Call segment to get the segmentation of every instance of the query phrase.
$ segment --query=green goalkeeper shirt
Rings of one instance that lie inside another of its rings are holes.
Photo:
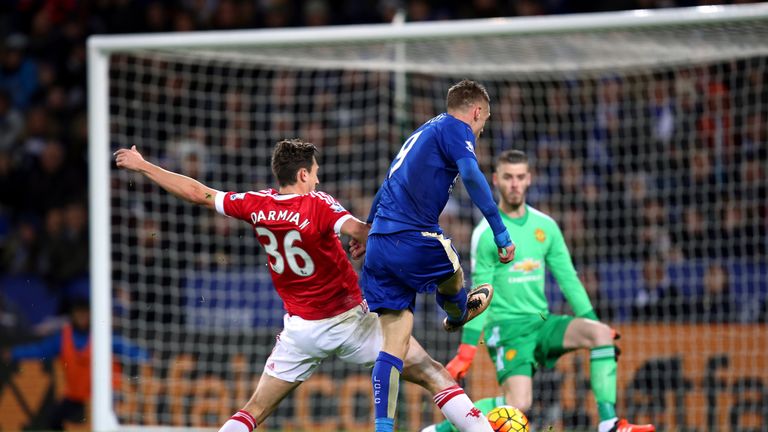
[[[533,321],[545,319],[550,314],[545,293],[546,269],[549,268],[576,316],[594,316],[593,308],[586,292],[578,277],[562,234],[556,222],[546,214],[526,205],[524,216],[512,219],[500,211],[503,222],[516,245],[515,258],[510,264],[500,264],[492,231],[485,219],[473,230],[471,245],[471,261],[473,286],[488,283],[494,287],[494,296],[488,310],[464,326],[461,342],[476,345],[485,325],[505,323],[503,327],[517,328]]]

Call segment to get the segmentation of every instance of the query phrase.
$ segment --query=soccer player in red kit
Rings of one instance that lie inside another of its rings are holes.
[[[219,432],[251,432],[275,410],[280,401],[309,377],[325,358],[335,355],[344,361],[372,366],[381,348],[383,339],[377,314],[369,312],[358,285],[358,279],[339,240],[339,234],[350,235],[354,241],[350,250],[354,258],[360,257],[364,252],[369,227],[346,211],[332,196],[315,190],[318,183],[317,149],[314,145],[296,139],[279,141],[272,154],[272,170],[280,188],[245,193],[221,192],[210,188],[191,178],[165,170],[145,160],[135,148],[118,150],[115,154],[118,167],[141,173],[167,191],[184,200],[250,223],[267,254],[273,283],[285,306],[284,327],[267,361],[256,390],[247,404],[223,425]],[[420,385],[432,393],[436,404],[459,430],[470,431],[473,426],[471,413],[475,410],[470,400],[442,366],[428,355],[411,336],[402,378]]]

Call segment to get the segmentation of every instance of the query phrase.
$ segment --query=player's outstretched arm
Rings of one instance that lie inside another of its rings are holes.
[[[488,222],[494,234],[494,240],[498,248],[499,261],[506,264],[514,260],[515,246],[510,237],[508,232],[501,219],[498,209],[494,200],[490,189],[475,159],[473,158],[463,158],[456,161],[460,175],[470,197],[475,204],[481,211]]]
[[[208,187],[196,180],[189,177],[166,170],[145,160],[134,145],[129,149],[119,149],[114,154],[116,161],[118,167],[140,173],[167,191],[179,198],[194,204],[202,205],[211,209],[215,209],[215,197],[218,191]]]

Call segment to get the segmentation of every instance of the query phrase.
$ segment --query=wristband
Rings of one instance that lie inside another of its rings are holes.
[[[494,240],[497,246],[503,248],[505,248],[511,245],[512,243],[510,236],[507,230],[505,229],[504,231],[494,236]]]

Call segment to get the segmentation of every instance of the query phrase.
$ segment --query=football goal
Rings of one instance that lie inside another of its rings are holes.
[[[476,148],[479,161],[490,182],[494,156],[511,147],[527,151],[534,174],[526,202],[557,220],[599,317],[622,332],[618,405],[620,415],[671,430],[761,430],[768,421],[768,334],[766,330],[768,197],[768,3],[558,16],[267,30],[93,36],[88,42],[90,228],[93,362],[92,429],[106,431],[137,427],[217,428],[250,397],[282,324],[282,304],[272,288],[264,254],[248,225],[184,203],[135,174],[117,170],[111,156],[115,149],[136,146],[148,160],[224,191],[259,190],[276,185],[270,170],[270,150],[279,139],[301,137],[320,148],[320,186],[361,219],[367,216],[374,194],[405,137],[420,124],[444,110],[445,93],[452,83],[466,77],[482,82],[490,93],[492,115]],[[370,370],[331,359],[281,405],[263,427],[270,430],[371,430]],[[528,416],[534,424],[564,430],[593,429],[597,419],[588,382],[589,358],[578,354],[562,358],[557,368],[536,374],[534,406]],[[414,334],[438,361],[448,362],[459,343],[458,335],[443,332],[440,314],[432,298],[418,300]],[[460,252],[468,275],[471,230],[480,217],[459,182],[440,222]],[[417,387],[402,386],[398,420],[401,430],[416,430],[442,419],[428,395]],[[153,353],[148,364],[122,364],[120,385],[113,387],[112,334],[118,333]],[[498,395],[494,364],[481,352],[465,384],[471,398]],[[552,280],[546,291],[553,313],[569,313],[569,307]],[[538,262],[509,267],[522,275]]]

